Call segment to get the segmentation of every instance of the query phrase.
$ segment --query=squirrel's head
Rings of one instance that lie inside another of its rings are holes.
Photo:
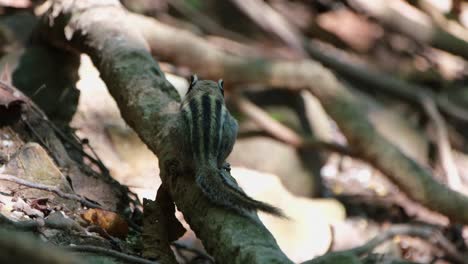
[[[224,98],[224,94],[223,81],[221,78],[216,84],[216,82],[209,80],[198,80],[198,79],[197,75],[192,75],[190,82],[190,85],[184,100],[189,100],[192,98],[200,96],[207,93],[213,96],[221,98]]]

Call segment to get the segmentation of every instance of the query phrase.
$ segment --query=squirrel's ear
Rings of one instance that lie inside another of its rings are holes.
[[[223,95],[224,97],[224,85],[223,87],[224,83],[222,79],[221,78],[218,82],[218,87]]]
[[[198,78],[196,74],[195,74],[191,76],[190,83],[188,90],[187,94],[189,92],[190,92],[198,80]]]

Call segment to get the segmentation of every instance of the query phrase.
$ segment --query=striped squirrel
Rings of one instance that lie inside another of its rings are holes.
[[[182,132],[182,157],[186,158],[185,162],[195,170],[195,182],[201,189],[203,194],[213,203],[219,206],[236,212],[244,216],[246,211],[260,210],[280,217],[284,216],[281,210],[268,204],[255,200],[244,193],[237,185],[234,178],[223,176],[230,173],[230,165],[224,162],[232,150],[236,139],[238,128],[237,122],[231,115],[225,105],[224,98],[223,81],[198,80],[197,76],[193,74],[188,92],[181,104],[179,113]]]

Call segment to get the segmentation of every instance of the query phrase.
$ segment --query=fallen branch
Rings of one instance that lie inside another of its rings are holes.
[[[93,253],[98,255],[102,255],[114,258],[123,261],[138,264],[157,264],[160,262],[152,261],[143,258],[127,254],[113,250],[105,248],[93,246],[79,245],[78,246],[74,246],[62,247],[62,249],[69,251],[80,253]]]
[[[13,175],[1,173],[0,176],[0,180],[8,181],[31,188],[37,189],[53,193],[62,198],[77,201],[83,205],[89,208],[97,208],[104,209],[100,205],[90,201],[78,195],[74,194],[66,193],[62,191],[58,188],[54,186],[50,186],[38,183],[31,182],[17,177]]]
[[[298,147],[303,145],[303,140],[296,132],[280,123],[275,120],[267,113],[259,107],[255,105],[239,94],[235,99],[234,102],[239,111],[251,119],[264,130],[269,133],[275,138],[282,142],[290,145],[294,147]]]
[[[306,149],[312,149],[321,148],[352,157],[359,158],[358,153],[354,152],[346,146],[330,142],[326,142],[321,140],[315,139],[304,138],[297,134],[296,132],[270,117],[264,110],[249,101],[242,96],[238,95],[235,99],[234,102],[239,111],[250,118],[273,138],[278,140],[295,148]]]
[[[316,43],[309,43],[307,47],[308,54],[313,58],[322,63],[327,67],[331,68],[341,76],[349,80],[360,84],[357,88],[386,93],[414,104],[420,105],[423,98],[431,98],[440,110],[451,117],[463,122],[468,122],[468,110],[458,106],[451,102],[446,96],[433,94],[429,89],[417,84],[412,84],[386,74],[375,71],[375,70],[354,65],[351,63],[330,54],[332,51],[323,49]]]

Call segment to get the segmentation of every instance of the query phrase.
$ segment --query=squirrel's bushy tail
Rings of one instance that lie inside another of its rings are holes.
[[[196,177],[196,182],[204,194],[211,201],[217,205],[234,211],[241,214],[245,214],[245,210],[258,210],[280,217],[285,218],[284,213],[278,208],[263,202],[255,200],[247,195],[238,187],[234,183],[230,183],[222,174],[220,170],[213,170],[200,168],[197,172]]]

